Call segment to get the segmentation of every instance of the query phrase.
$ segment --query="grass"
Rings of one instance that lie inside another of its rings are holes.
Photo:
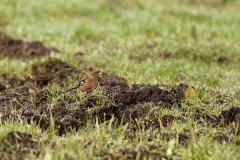
[[[199,97],[204,96],[207,100],[212,101],[214,95],[208,90],[225,95],[228,102],[223,105],[217,106],[213,104],[205,105],[193,102],[192,108],[185,107],[190,111],[201,109],[210,114],[218,114],[224,109],[239,105],[240,97],[239,86],[240,70],[239,66],[240,58],[240,38],[239,27],[240,17],[238,13],[240,5],[238,1],[214,1],[201,0],[197,1],[187,0],[181,1],[177,0],[149,1],[137,1],[101,0],[97,1],[55,0],[50,2],[46,0],[38,1],[23,0],[19,1],[13,0],[3,0],[0,6],[0,29],[13,37],[21,38],[27,41],[38,40],[43,41],[45,45],[57,47],[62,53],[51,56],[59,58],[76,67],[91,67],[98,68],[107,73],[125,77],[130,84],[141,83],[174,85],[180,83],[187,83],[195,87]],[[0,137],[4,137],[8,131],[19,130],[32,134],[36,136],[41,135],[44,139],[55,143],[55,148],[45,143],[41,148],[40,159],[78,159],[84,157],[88,159],[120,158],[125,159],[123,152],[125,150],[135,154],[142,159],[140,153],[152,152],[161,153],[169,158],[178,159],[239,159],[239,147],[233,143],[227,144],[216,142],[212,137],[217,130],[208,126],[198,125],[190,120],[185,123],[174,122],[170,127],[165,129],[159,133],[152,131],[145,132],[137,131],[136,135],[126,135],[126,125],[114,126],[114,122],[99,124],[98,122],[91,124],[77,132],[73,131],[63,137],[59,137],[49,132],[40,131],[38,126],[31,125],[30,129],[22,122],[10,122],[1,126]],[[18,75],[24,73],[27,66],[40,60],[35,59],[24,61],[13,58],[0,57],[0,64],[1,72],[11,72]],[[187,147],[178,144],[178,137],[173,137],[168,140],[161,140],[160,136],[164,133],[181,133],[185,128],[193,138]],[[79,51],[84,53],[83,59],[90,63],[79,65],[74,53]],[[158,114],[172,112],[177,115],[181,110],[170,111],[161,109]],[[22,156],[27,159],[36,159],[34,154],[30,153]],[[199,137],[195,134],[200,131],[205,133]],[[152,144],[156,149],[149,149]],[[85,147],[88,142],[90,147]],[[169,53],[169,57],[163,57]],[[234,138],[238,135],[230,135]],[[42,57],[41,61],[46,60]],[[226,131],[230,130],[229,126]]]

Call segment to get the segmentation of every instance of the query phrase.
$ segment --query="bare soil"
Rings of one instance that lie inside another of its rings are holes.
[[[59,51],[55,48],[49,47],[45,47],[42,43],[38,41],[28,42],[25,41],[20,39],[16,39],[9,36],[2,32],[0,32],[0,54],[2,54],[5,56],[18,56],[19,58],[23,58],[31,56],[43,56],[48,55],[52,52],[57,52]]]

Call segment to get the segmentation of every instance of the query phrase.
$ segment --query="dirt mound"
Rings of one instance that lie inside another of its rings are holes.
[[[22,86],[26,84],[31,84],[37,88],[43,88],[41,87],[46,86],[49,84],[56,83],[61,86],[64,86],[67,82],[71,84],[71,83],[73,79],[78,80],[78,77],[82,75],[84,70],[80,70],[67,64],[67,63],[57,59],[51,58],[49,58],[46,62],[38,63],[30,65],[26,70],[26,74],[22,76],[18,76],[12,75],[6,73],[4,74],[0,74],[0,79],[3,84],[1,85],[10,85],[12,88]]]
[[[27,42],[20,39],[16,39],[12,38],[1,32],[0,35],[0,53],[7,56],[15,56],[25,58],[23,57],[36,56],[43,56],[48,55],[52,52],[59,52],[56,48],[46,47],[40,42],[39,41]]]
[[[239,122],[240,120],[240,109],[239,107],[236,107],[232,108],[228,110],[222,111],[220,115],[219,116],[224,119],[224,124],[228,124],[234,122]]]
[[[140,103],[145,102],[151,102],[155,103],[162,102],[163,104],[164,105],[171,106],[174,104],[179,104],[180,100],[184,97],[184,92],[188,86],[189,85],[183,84],[181,84],[176,87],[171,88],[173,89],[167,90],[162,88],[161,85],[153,85],[153,86],[146,84],[133,84],[132,87],[132,89],[123,91],[118,93],[113,97],[119,102],[125,105]]]
[[[45,86],[49,84],[50,83],[56,83],[62,85],[68,79],[77,79],[77,77],[80,71],[74,67],[70,66],[64,62],[61,61],[57,59],[53,59],[51,58],[46,62],[31,65],[30,68],[30,75],[27,79],[26,77],[26,81],[30,81],[37,84],[39,86]]]

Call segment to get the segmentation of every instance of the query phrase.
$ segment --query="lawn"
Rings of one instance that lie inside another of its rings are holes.
[[[146,1],[140,0],[126,1],[114,0],[82,1],[72,0],[35,1],[25,0],[2,0],[0,7],[0,146],[0,156],[4,159],[240,159],[239,138],[240,104],[240,11],[240,2],[236,0],[152,0]],[[88,73],[97,69],[103,72],[103,76],[97,87],[88,92],[74,91],[66,92],[65,90],[74,86]],[[27,47],[34,41],[39,41],[38,46],[31,46],[41,54],[32,54]],[[14,48],[14,44],[17,49],[18,53],[14,50],[8,52],[7,47]],[[45,50],[47,55],[42,55]]]

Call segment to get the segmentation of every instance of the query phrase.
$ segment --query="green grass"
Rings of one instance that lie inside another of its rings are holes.
[[[141,83],[174,85],[180,83],[187,83],[195,87],[199,97],[204,95],[209,102],[214,96],[207,90],[213,90],[225,95],[228,103],[218,106],[213,104],[205,105],[194,102],[193,108],[187,108],[190,112],[199,108],[210,114],[218,114],[221,110],[239,105],[240,97],[240,70],[239,66],[240,58],[240,35],[239,28],[240,16],[239,11],[240,3],[236,0],[230,1],[208,1],[200,0],[196,2],[189,0],[137,1],[101,0],[97,1],[57,0],[51,1],[44,0],[40,1],[20,0],[2,0],[0,7],[0,29],[11,36],[23,39],[27,41],[40,40],[46,45],[58,48],[62,52],[52,56],[59,58],[76,67],[93,67],[98,68],[104,72],[125,77],[130,84]],[[214,129],[207,126],[200,126],[189,122],[183,124],[176,122],[169,128],[165,128],[165,132],[178,133],[187,128],[196,139],[192,139],[188,147],[181,146],[177,141],[177,136],[169,140],[161,140],[158,133],[153,131],[149,133],[138,131],[136,137],[126,136],[126,126],[111,127],[115,123],[105,124],[89,124],[89,128],[82,129],[76,133],[74,131],[63,137],[52,135],[51,131],[47,132],[39,131],[38,127],[34,125],[31,129],[21,126],[25,122],[10,122],[1,126],[0,138],[5,136],[10,130],[21,130],[36,136],[39,134],[56,144],[55,149],[45,144],[40,155],[40,159],[78,159],[85,156],[87,159],[108,158],[118,157],[124,159],[121,151],[127,148],[137,153],[143,148],[151,144],[159,147],[156,152],[161,151],[165,156],[168,148],[175,154],[169,154],[168,158],[181,159],[239,159],[239,147],[232,143],[224,145],[213,140]],[[36,58],[24,61],[13,58],[0,57],[0,64],[1,72],[11,72],[18,75],[24,74],[26,66],[40,60]],[[84,54],[83,59],[78,58],[73,54],[81,50]],[[172,112],[178,114],[179,110],[170,111],[161,109],[158,114]],[[201,137],[194,135],[200,130],[204,130],[206,134]],[[86,60],[88,64],[78,65],[79,60]],[[36,158],[33,154],[28,153],[25,158]],[[165,53],[171,53],[169,58],[161,57]],[[86,142],[91,142],[90,148],[85,147]],[[153,140],[149,141],[149,135]],[[41,58],[42,62],[46,58]]]

